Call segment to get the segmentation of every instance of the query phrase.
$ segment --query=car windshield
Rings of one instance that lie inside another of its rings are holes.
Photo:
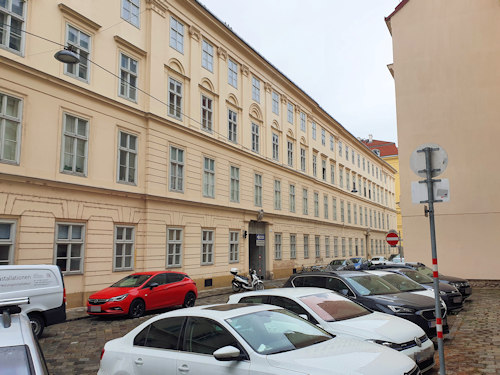
[[[134,274],[128,276],[110,286],[113,287],[137,287],[141,285],[153,275],[141,274]]]
[[[358,294],[362,296],[376,295],[391,294],[400,293],[401,291],[380,277],[375,275],[362,275],[356,276],[346,277]]]
[[[431,277],[433,276],[433,270],[425,266],[418,266],[417,269],[418,272],[426,276]]]
[[[401,291],[404,292],[422,291],[426,289],[416,282],[404,276],[397,274],[391,274],[387,275],[381,276],[383,279],[393,285]]]
[[[339,300],[337,295],[332,293],[322,293],[301,297],[299,299],[324,320],[330,322],[351,319],[372,313],[365,308],[349,300]]]
[[[409,278],[416,282],[420,284],[431,284],[433,283],[433,279],[428,276],[414,270],[402,270],[401,272]]]
[[[345,259],[339,259],[331,261],[331,263],[329,264],[334,265],[342,265],[345,261]]]
[[[227,319],[226,322],[251,346],[253,350],[260,354],[266,355],[295,350],[329,340],[333,337],[325,331],[303,319],[288,311],[283,309],[277,309],[275,310],[266,310]]]
[[[2,370],[2,374],[5,373],[5,374],[28,375],[32,374],[33,365],[31,361],[31,357],[28,352],[29,350],[27,346],[23,345],[17,346],[0,347],[0,361]]]
[[[361,261],[363,259],[361,258],[350,258],[351,261],[355,263],[357,263]]]

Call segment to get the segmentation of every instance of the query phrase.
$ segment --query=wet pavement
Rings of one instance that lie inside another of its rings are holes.
[[[471,297],[465,302],[463,311],[449,317],[450,332],[444,340],[446,373],[453,375],[500,374],[500,287],[475,287]],[[164,310],[152,313],[138,319],[87,317],[84,308],[68,309],[68,322],[47,327],[40,341],[51,375],[81,374],[97,374],[101,351],[106,341],[122,336],[139,324],[157,314],[169,310]],[[230,287],[200,292],[196,305],[203,305],[226,302],[231,291]],[[279,287],[286,280],[265,281],[266,288]],[[426,374],[433,375],[439,374],[439,363]],[[435,357],[438,361],[437,349]]]

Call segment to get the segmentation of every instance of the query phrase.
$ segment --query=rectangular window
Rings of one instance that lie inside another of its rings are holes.
[[[382,213],[382,229],[385,229],[385,217]]]
[[[347,145],[345,147],[345,157],[348,162],[349,159],[349,149]]]
[[[343,152],[342,145],[342,141],[339,140],[338,143],[338,147],[339,155],[342,156],[342,150]]]
[[[215,198],[215,160],[210,158],[204,157],[203,183],[203,196],[211,198]]]
[[[364,210],[364,215],[365,225],[368,226],[368,220],[367,207],[365,207]]]
[[[182,255],[182,229],[176,228],[167,228],[167,243],[166,266],[167,268],[174,267],[181,267]]]
[[[303,236],[304,240],[304,259],[309,258],[309,235],[305,235]]]
[[[325,236],[325,256],[326,258],[330,258],[330,238],[329,236]]]
[[[360,225],[363,225],[363,207],[360,206],[360,210],[359,211],[360,215],[359,217]]]
[[[313,140],[316,140],[317,136],[317,127],[315,122],[312,122],[312,136]]]
[[[329,204],[328,195],[324,194],[324,203],[323,201],[324,209],[324,218],[327,219],[329,218]]]
[[[346,257],[346,242],[344,237],[342,237],[341,242],[342,250],[341,248],[342,252],[342,257]]]
[[[338,217],[337,216],[337,200],[336,198],[332,198],[332,202],[333,208],[332,207],[333,213],[333,220],[336,221],[337,221]]]
[[[208,70],[208,71],[213,72],[213,47],[210,43],[203,39],[202,44],[202,67],[203,67]]]
[[[120,52],[120,77],[119,96],[132,101],[137,102],[137,91],[138,69],[138,61]]]
[[[171,146],[170,149],[170,191],[183,192],[184,173],[184,150]]]
[[[252,99],[260,103],[260,82],[257,78],[253,77],[252,78]]]
[[[324,128],[321,128],[321,142],[324,147],[326,144],[326,133]]]
[[[214,243],[214,231],[212,230],[202,230],[202,241],[201,260],[201,264],[204,265],[209,265],[214,263],[213,259],[214,255],[213,253]]]
[[[89,82],[89,69],[90,69],[88,61],[90,53],[90,36],[79,30],[67,24],[66,37],[66,42],[79,56],[79,62],[74,64],[64,64],[64,70],[65,74],[81,80],[85,82]]]
[[[345,222],[344,207],[344,202],[342,199],[340,202],[340,212],[341,222],[343,223]]]
[[[294,159],[293,150],[293,142],[291,141],[287,141],[287,153],[288,165],[291,167],[293,167],[293,157]]]
[[[171,16],[170,21],[170,47],[174,48],[176,50],[181,53],[183,53],[184,39],[184,25],[176,19],[175,18]]]
[[[273,90],[272,95],[272,112],[276,114],[277,115],[279,115],[279,95],[275,92]]]
[[[296,257],[296,234],[290,234],[290,257],[291,259],[295,259]]]
[[[21,128],[22,100],[0,93],[0,161],[10,163],[19,163]]]
[[[277,210],[281,210],[281,183],[279,180],[275,180],[274,183],[274,208]]]
[[[365,158],[363,158],[363,171],[365,171]]]
[[[349,201],[347,204],[347,218],[348,224],[351,224],[351,204]]]
[[[357,165],[359,169],[360,167],[360,156],[358,153],[357,158]]]
[[[122,18],[133,25],[137,27],[139,27],[140,4],[140,0],[122,0],[121,17]]]
[[[294,109],[292,104],[291,103],[287,103],[287,121],[291,124],[293,124],[293,113]]]
[[[254,205],[259,207],[262,206],[262,175],[258,174],[254,174]]]
[[[338,242],[338,237],[334,237],[334,256],[336,259],[339,255]]]
[[[24,35],[25,7],[26,1],[16,0],[8,1],[10,0],[2,0],[0,3],[0,47],[17,52],[22,52]]]
[[[238,78],[238,66],[233,60],[229,59],[228,60],[228,83],[235,88],[239,87],[238,86],[237,84]]]
[[[358,220],[357,219],[357,205],[355,204],[354,203],[353,210],[354,224],[357,224]]]
[[[343,169],[341,168],[339,168],[339,184],[340,188],[343,188],[344,187],[343,178]]]
[[[57,223],[56,228],[55,255],[55,264],[58,265],[62,272],[66,274],[71,273],[83,273],[84,246],[85,232],[85,226],[81,224]]]
[[[61,169],[63,172],[67,172],[85,176],[87,172],[88,134],[88,121],[68,114],[64,114],[63,121],[63,128],[62,163]]]
[[[314,192],[314,215],[315,217],[319,217],[319,194],[316,192]]]
[[[0,223],[0,265],[8,265],[14,263],[15,234],[16,234],[16,223],[13,221],[6,221],[2,220]]]
[[[335,184],[335,166],[336,165],[332,164],[330,166],[330,174],[331,184]]]
[[[118,165],[119,166],[118,175],[118,182],[128,183],[135,184],[137,180],[137,136],[133,135],[120,131],[119,134]]]
[[[305,172],[306,170],[306,150],[303,148],[301,148],[300,151],[301,167],[301,171]]]
[[[239,236],[240,232],[238,231],[230,231],[229,234],[229,261],[230,263],[234,263],[239,262]]]
[[[321,256],[320,247],[320,236],[315,236],[315,257],[318,258]]]
[[[303,213],[304,215],[308,215],[308,191],[307,189],[303,189]]]
[[[306,114],[304,112],[300,112],[300,127],[301,131],[306,132]]]
[[[316,177],[317,177],[317,155],[315,154],[313,154],[312,158],[312,162],[313,176]]]
[[[134,232],[134,227],[126,226],[116,226],[115,229],[114,257],[114,271],[132,270],[134,267],[134,243],[135,239]]]
[[[274,133],[272,133],[272,151],[273,159],[278,161],[279,159],[279,138],[278,134]]]
[[[274,245],[275,259],[277,260],[281,260],[282,258],[282,234],[280,233],[275,233],[275,247]]]
[[[289,185],[289,208],[290,212],[295,212],[295,185]]]
[[[370,208],[369,213],[369,224],[370,222],[369,226],[371,227],[373,226],[372,215],[372,211]]]
[[[213,131],[213,103],[212,99],[209,98],[202,94],[201,99],[201,119],[202,129],[206,131],[211,132]]]
[[[229,109],[228,110],[228,140],[231,142],[237,143],[237,113]]]
[[[333,135],[330,135],[330,150],[334,152],[334,139]]]
[[[363,256],[364,254],[364,239],[360,239],[360,246],[361,254],[359,254]]]
[[[349,256],[352,256],[353,254],[352,242],[352,238],[349,238],[348,240],[349,252]]]
[[[355,162],[355,151],[353,150],[351,150],[351,160],[354,165]]]
[[[259,130],[260,130],[258,125],[254,123],[252,123],[252,151],[259,153]]]
[[[351,185],[350,184],[350,172],[346,170],[346,189],[349,190]]]
[[[240,169],[237,167],[231,166],[230,169],[230,201],[233,202],[239,202],[239,175]]]
[[[182,120],[182,83],[174,79],[169,77],[168,102],[168,115],[177,119]]]
[[[326,160],[324,159],[322,159],[322,177],[323,181],[326,181],[327,179],[327,175]]]
[[[359,242],[357,238],[356,237],[354,247],[355,255],[357,256],[359,253],[359,249],[358,242]]]

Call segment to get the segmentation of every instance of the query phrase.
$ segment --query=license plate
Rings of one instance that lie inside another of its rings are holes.
[[[89,309],[90,312],[101,312],[101,306],[90,306]]]
[[[457,304],[462,302],[462,297],[454,297],[453,299],[453,303],[457,303]]]

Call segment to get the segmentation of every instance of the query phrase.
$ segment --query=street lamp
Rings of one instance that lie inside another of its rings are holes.
[[[62,50],[58,51],[54,56],[58,61],[68,64],[75,64],[80,62],[80,59],[73,46],[67,46]]]
[[[358,192],[355,185],[355,182],[353,182],[353,190],[352,188],[351,193],[357,193]]]

